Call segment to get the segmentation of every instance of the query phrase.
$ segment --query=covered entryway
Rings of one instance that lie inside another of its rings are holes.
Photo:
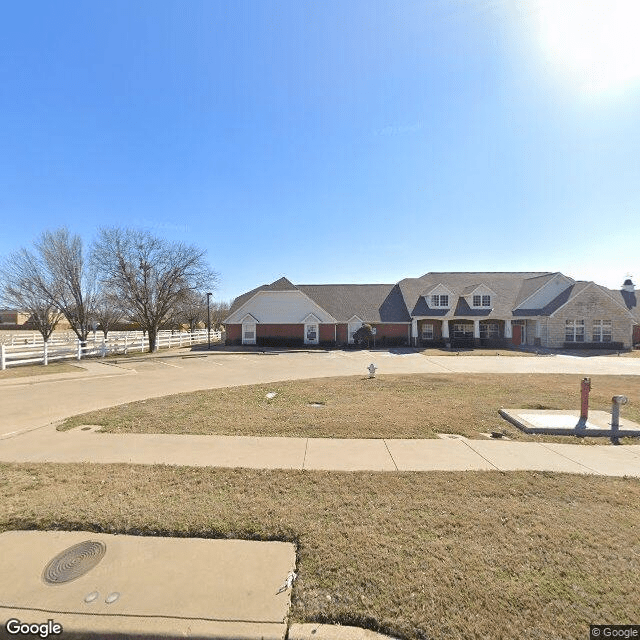
[[[319,328],[320,320],[313,314],[309,314],[304,320],[304,345],[317,345],[319,342]]]
[[[256,329],[257,319],[250,314],[248,314],[242,318],[242,344],[252,345],[256,345]]]
[[[363,321],[355,315],[348,322],[348,344],[354,344],[355,340],[354,339],[354,335],[357,330],[363,325]]]

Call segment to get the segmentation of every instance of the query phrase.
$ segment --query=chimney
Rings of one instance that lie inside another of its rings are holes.
[[[635,290],[634,285],[630,277],[629,277],[627,278],[626,278],[622,286],[622,290],[627,292],[634,293]]]

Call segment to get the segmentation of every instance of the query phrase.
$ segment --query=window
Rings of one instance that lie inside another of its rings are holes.
[[[309,342],[315,342],[317,339],[317,333],[318,325],[316,324],[308,324],[306,328],[306,334],[308,343]]]
[[[609,320],[594,320],[593,323],[592,342],[612,342],[612,322]]]
[[[473,330],[473,324],[453,324],[453,338],[473,338],[474,333]]]
[[[256,339],[256,323],[243,323],[242,327],[243,329],[243,336],[242,340],[243,344],[250,344],[255,343]]]
[[[431,296],[431,307],[449,307],[449,296],[445,294],[439,294],[441,295],[436,294]]]
[[[422,327],[422,339],[425,340],[433,340],[434,338],[434,333],[433,324],[423,324]]]
[[[491,299],[490,295],[481,295],[477,294],[473,296],[473,307],[491,307]]]
[[[499,329],[498,324],[494,323],[480,323],[480,339],[495,339],[499,338]]]
[[[584,320],[566,320],[565,327],[565,342],[584,342]]]

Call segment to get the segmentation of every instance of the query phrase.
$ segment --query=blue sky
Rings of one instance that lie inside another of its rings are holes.
[[[222,1],[110,0],[106,2],[6,2],[0,26],[0,255],[30,244],[43,230],[65,224],[90,242],[98,226],[143,226],[168,239],[202,246],[221,278],[216,297],[225,300],[284,275],[295,283],[390,282],[432,271],[557,271],[617,288],[628,273],[640,282],[640,82],[640,53],[632,28],[640,18],[635,0],[476,1],[470,0]]]

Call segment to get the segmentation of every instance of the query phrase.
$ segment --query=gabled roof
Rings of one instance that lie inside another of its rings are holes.
[[[519,306],[532,296],[539,290],[559,275],[566,277],[558,272],[549,273],[523,280],[522,285],[515,302],[514,308]]]
[[[553,275],[549,272],[435,272],[426,274],[419,278],[407,278],[398,283],[410,313],[414,316],[454,318],[456,315],[505,318],[511,317],[515,302],[525,281]],[[459,298],[467,295],[481,284],[491,289],[496,295],[491,309],[473,309],[463,300],[453,300],[451,309],[429,308],[420,297],[430,290],[437,284],[441,284],[449,289]]]
[[[410,322],[410,318],[405,305],[398,285],[392,284],[329,284],[325,285],[298,285],[298,289],[304,293],[339,322],[346,322],[355,315],[365,322]]]
[[[283,277],[266,286],[265,290],[276,291],[283,291],[298,290],[298,288],[285,277]]]
[[[513,316],[548,316],[554,313],[572,299],[583,292],[590,283],[585,281],[576,281],[543,307],[535,309],[517,309],[513,311]]]
[[[297,290],[297,287],[290,282],[286,277],[283,277],[267,285],[262,285],[254,289],[235,298],[229,310],[227,317],[229,317],[238,309],[260,291],[280,291]]]
[[[462,292],[462,296],[468,296],[473,293],[479,288],[483,288],[492,292],[492,293],[496,293],[491,288],[490,286],[483,282],[473,284],[466,287]]]

